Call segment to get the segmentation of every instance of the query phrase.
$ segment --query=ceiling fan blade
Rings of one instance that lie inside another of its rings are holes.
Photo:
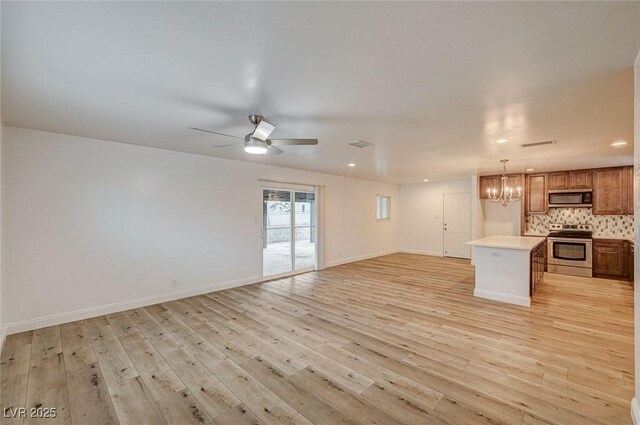
[[[284,153],[284,151],[275,146],[271,145],[270,144],[269,148],[272,153],[276,155],[279,155]]]
[[[214,134],[229,137],[237,139],[244,141],[244,138],[236,136],[226,134],[213,131],[199,128],[191,127],[188,128],[190,129],[207,133]]]
[[[287,145],[318,145],[318,139],[270,139],[266,141],[271,145],[280,145],[278,146]]]
[[[256,127],[253,133],[252,137],[256,138],[263,141],[266,141],[270,135],[275,129],[275,126],[263,120],[262,119]]]
[[[231,144],[220,145],[212,146],[212,148],[220,148],[234,146],[241,146],[237,143],[233,143]]]

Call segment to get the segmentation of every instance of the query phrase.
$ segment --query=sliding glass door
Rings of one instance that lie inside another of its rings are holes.
[[[294,219],[295,225],[294,266],[294,270],[298,271],[315,268],[316,262],[316,252],[315,235],[316,227],[315,196],[315,192],[295,192],[295,215]]]
[[[273,189],[263,189],[262,195],[263,207],[263,230],[262,234],[263,264],[263,276],[277,276],[314,269],[316,262],[316,212],[315,193],[291,190]]]

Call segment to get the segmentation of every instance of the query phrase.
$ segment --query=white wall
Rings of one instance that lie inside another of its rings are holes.
[[[479,179],[477,175],[471,175],[471,214],[472,218],[471,235],[471,240],[483,238],[485,230],[485,223],[484,212],[482,202],[483,202],[479,197]],[[475,264],[475,251],[472,247],[471,252],[471,264]]]
[[[2,200],[4,196],[2,175],[4,171],[2,164],[3,160],[2,150],[3,152],[3,130],[1,122],[1,111],[0,114],[0,352],[1,352],[6,333],[6,319],[5,321],[6,312],[5,303],[6,303],[4,295],[5,293],[4,287],[5,279],[3,278],[4,274],[3,261],[3,251],[2,247],[4,244],[2,234],[3,220],[3,216],[2,212],[4,204]]]
[[[260,233],[261,203],[259,178],[305,183],[326,186],[325,233],[325,261],[329,265],[395,251],[399,248],[399,187],[394,185],[261,165],[37,131],[6,127],[4,141],[4,207],[6,299],[10,300],[6,312],[11,332],[92,316],[113,309],[123,309],[138,305],[255,281],[259,278],[261,249]],[[391,195],[392,202],[392,220],[376,222],[376,197],[378,193]],[[178,279],[179,288],[170,288],[170,281]]]
[[[481,205],[484,218],[484,237],[496,235],[508,235],[519,236],[521,231],[521,201],[509,204],[505,207],[498,203],[494,203],[487,200],[481,200]]]
[[[634,115],[634,132],[635,136],[634,143],[634,200],[635,246],[634,271],[635,280],[634,285],[634,311],[635,333],[635,392],[636,396],[632,401],[632,416],[635,424],[640,425],[640,407],[637,400],[640,395],[640,248],[640,195],[639,191],[640,177],[640,51],[635,62]]]
[[[448,193],[472,193],[472,180],[464,180],[460,181],[438,182],[429,182],[411,185],[403,185],[399,188],[402,207],[400,217],[400,247],[401,251],[431,255],[443,255],[443,194]]]

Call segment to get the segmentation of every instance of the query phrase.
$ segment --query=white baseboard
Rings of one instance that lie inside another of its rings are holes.
[[[631,417],[634,425],[640,425],[640,407],[638,403],[638,400],[634,397],[631,402]]]
[[[474,296],[514,304],[523,306],[530,307],[531,301],[529,297],[524,297],[507,294],[499,293],[483,290],[474,289]]]
[[[82,309],[69,312],[61,313],[10,323],[5,326],[4,332],[0,332],[1,341],[4,342],[4,337],[8,335],[90,318],[160,303],[207,293],[262,282],[262,278],[256,276],[237,280],[219,283],[178,291],[136,299]],[[394,249],[336,260],[328,262],[324,267],[330,267],[396,253],[401,252],[407,252],[420,254],[441,256],[441,253],[425,251],[411,251]]]
[[[325,268],[332,267],[353,262],[360,261],[377,257],[396,253],[401,252],[398,250],[388,250],[379,252],[375,253],[357,256],[336,260],[330,261],[325,264]]]
[[[266,280],[256,276],[237,280],[213,284],[185,290],[161,294],[137,299],[81,309],[74,311],[50,315],[7,324],[4,335],[8,335],[76,321],[146,306],[188,297],[256,283]],[[326,264],[327,267],[358,261],[398,252],[396,249],[381,252],[353,257],[334,261]]]
[[[400,249],[399,252],[406,253],[424,255],[435,256],[442,257],[443,253],[440,251],[419,250],[417,249]]]
[[[160,303],[222,290],[251,284],[261,282],[261,277],[250,277],[242,279],[224,282],[178,291],[136,299],[82,309],[70,312],[61,313],[12,323],[9,323],[2,334],[2,342],[4,342],[4,336],[41,328],[90,318]]]

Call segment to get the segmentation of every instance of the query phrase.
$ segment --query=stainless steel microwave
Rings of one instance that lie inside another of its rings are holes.
[[[548,192],[548,203],[549,207],[571,207],[575,208],[580,207],[586,207],[584,208],[592,207],[592,192],[589,190],[584,191],[566,190],[552,190]]]

